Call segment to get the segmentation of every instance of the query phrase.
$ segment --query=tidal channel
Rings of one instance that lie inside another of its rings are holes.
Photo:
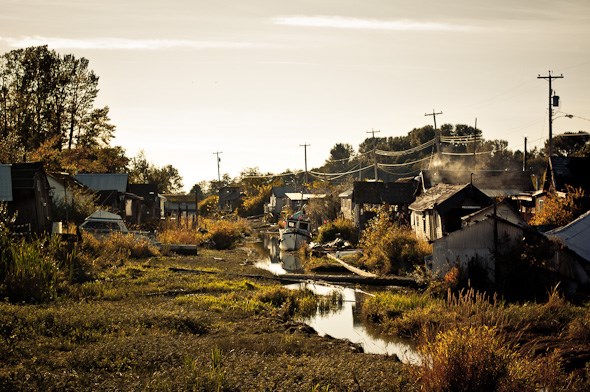
[[[307,289],[319,295],[330,295],[336,291],[342,298],[342,306],[328,311],[318,309],[315,315],[298,320],[312,327],[322,336],[328,335],[334,338],[348,340],[353,343],[361,345],[365,353],[376,354],[396,355],[401,361],[408,363],[420,363],[419,356],[409,342],[380,335],[377,331],[373,331],[360,315],[362,301],[368,296],[372,296],[371,292],[331,284],[307,281],[301,283],[285,285],[290,289]],[[255,264],[256,267],[270,271],[277,275],[303,273],[303,262],[297,253],[281,251],[278,246],[278,237],[270,235],[263,235],[260,241],[250,245],[258,254],[258,260]]]

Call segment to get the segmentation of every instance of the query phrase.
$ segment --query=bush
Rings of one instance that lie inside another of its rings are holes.
[[[424,391],[496,391],[508,377],[511,364],[516,358],[515,354],[506,346],[504,341],[494,328],[485,327],[465,327],[453,329],[443,332],[439,332],[433,340],[428,342],[419,349],[422,356],[422,366],[416,368],[417,377]]]
[[[198,203],[198,210],[199,216],[207,217],[212,216],[218,211],[219,198],[217,195],[213,195],[207,197]]]
[[[219,250],[232,249],[241,238],[243,234],[248,233],[250,229],[247,223],[241,219],[236,221],[220,220],[207,222],[206,227],[208,233],[208,237],[212,242],[214,247]]]
[[[389,212],[383,209],[369,223],[362,234],[360,245],[363,250],[363,256],[359,261],[368,269],[382,274],[395,273],[399,273],[404,271],[411,270],[413,265],[422,264],[425,256],[432,253],[431,247],[426,241],[418,240],[413,232],[410,228],[404,227],[392,222],[390,218]]]
[[[87,233],[83,233],[83,251],[97,258],[96,262],[104,264],[104,266],[119,265],[124,264],[126,258],[145,258],[159,255],[158,249],[153,245],[149,239],[136,236],[131,234],[113,233],[103,238],[96,238],[91,234]]]
[[[342,218],[337,219],[329,222],[319,228],[319,232],[316,240],[320,243],[324,243],[332,241],[336,239],[338,235],[343,239],[352,243],[356,245],[357,239],[357,230],[353,221]]]
[[[243,217],[251,216],[256,215],[260,215],[264,213],[264,206],[270,197],[272,189],[272,185],[263,185],[255,188],[256,193],[252,195],[247,195],[244,199],[241,206],[238,209],[238,214]]]

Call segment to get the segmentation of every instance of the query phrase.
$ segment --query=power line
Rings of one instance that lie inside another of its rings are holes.
[[[420,145],[406,150],[400,151],[395,151],[377,150],[374,152],[378,155],[392,157],[396,157],[404,155],[408,155],[422,150],[427,148],[435,144],[436,139],[432,139]]]

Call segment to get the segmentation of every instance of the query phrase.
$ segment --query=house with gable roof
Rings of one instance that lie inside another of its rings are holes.
[[[351,217],[357,227],[363,229],[367,221],[375,216],[374,208],[386,205],[390,207],[395,216],[397,221],[402,224],[409,224],[409,217],[410,215],[408,207],[415,199],[418,189],[418,182],[412,179],[405,181],[387,182],[377,181],[355,181],[350,193],[344,193],[340,195],[341,199],[341,212],[343,207],[348,205],[349,210],[345,210],[345,214]]]

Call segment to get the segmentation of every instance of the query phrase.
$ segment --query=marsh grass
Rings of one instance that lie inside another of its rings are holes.
[[[517,390],[521,391],[556,390],[582,390],[587,387],[588,377],[565,373],[560,359],[562,354],[559,349],[539,350],[537,337],[544,339],[550,338],[555,348],[576,341],[583,344],[590,335],[589,308],[576,306],[567,302],[557,289],[551,290],[545,303],[509,304],[499,299],[472,289],[452,293],[449,289],[446,300],[426,294],[406,294],[380,293],[364,302],[362,310],[364,317],[376,323],[382,331],[400,336],[413,337],[419,342],[419,351],[423,359],[423,365],[412,369],[422,389],[426,391]]]
[[[236,273],[252,267],[241,265],[245,252],[205,250],[196,257],[127,259],[121,264],[96,270],[96,280],[73,284],[55,301],[45,304],[0,303],[0,390],[135,390],[139,391],[188,390],[311,390],[313,385],[333,385],[335,390],[347,390],[355,373],[365,391],[377,391],[401,381],[382,380],[380,375],[393,373],[399,375],[400,365],[382,358],[370,358],[352,352],[346,344],[322,338],[288,316],[318,307],[316,297],[310,293],[287,290],[265,280],[253,280],[236,277]],[[196,273],[183,273],[170,267],[181,267]]]
[[[102,238],[97,238],[88,233],[82,233],[83,243],[82,250],[90,256],[94,258],[94,265],[98,267],[109,267],[123,265],[128,258],[138,259],[159,256],[159,251],[149,239],[131,234],[118,233],[114,233]]]
[[[58,264],[46,247],[45,240],[36,240],[29,242],[22,240],[12,240],[0,255],[1,272],[2,283],[0,294],[4,293],[12,302],[47,302],[55,298],[57,293],[58,271]]]
[[[227,219],[223,220],[204,218],[199,221],[199,228],[171,227],[167,228],[158,234],[158,241],[164,244],[186,244],[203,245],[208,244],[217,250],[232,249],[243,236],[251,233],[251,229],[246,220],[239,218],[232,220]]]

